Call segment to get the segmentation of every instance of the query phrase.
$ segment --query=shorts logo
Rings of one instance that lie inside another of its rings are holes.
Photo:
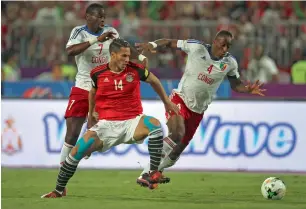
[[[128,82],[132,82],[134,79],[134,77],[132,73],[128,73],[126,76],[126,81]]]

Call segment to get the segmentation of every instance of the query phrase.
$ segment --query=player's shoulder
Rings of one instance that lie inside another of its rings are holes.
[[[192,43],[197,44],[204,46],[202,45],[206,44],[202,41],[194,39],[187,39],[186,42],[189,43],[194,44]]]
[[[101,65],[100,65],[94,68],[90,73],[91,76],[99,74],[104,72],[108,70],[108,63],[105,64]]]
[[[81,26],[77,26],[72,29],[71,35],[71,39],[73,39],[77,37],[84,32],[82,31],[85,31],[85,25],[79,25]]]
[[[127,64],[128,68],[133,69],[137,69],[135,70],[141,69],[145,69],[145,66],[144,65],[133,62],[132,63],[131,61]]]
[[[234,65],[238,65],[237,59],[230,53],[228,52],[224,55],[223,60],[223,61],[228,62],[230,64]]]
[[[108,29],[112,29],[113,27],[111,25],[105,24],[103,27],[103,28]]]
[[[205,49],[207,44],[203,41],[198,40],[194,39],[188,39],[186,40],[187,44],[191,44],[198,48],[202,48],[203,49],[204,47]]]
[[[109,25],[104,25],[103,27],[104,31],[117,31],[115,28]]]
[[[71,30],[74,31],[80,31],[85,30],[86,26],[87,25],[78,25],[80,26],[76,26]]]

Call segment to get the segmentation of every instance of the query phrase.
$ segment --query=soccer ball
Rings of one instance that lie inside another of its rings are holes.
[[[286,187],[283,181],[280,179],[276,177],[268,177],[263,183],[261,187],[261,192],[264,198],[269,199],[275,200],[279,200],[283,198],[285,195],[286,191]]]

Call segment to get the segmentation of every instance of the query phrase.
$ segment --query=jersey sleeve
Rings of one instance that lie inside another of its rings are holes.
[[[90,74],[92,85],[93,88],[97,89],[98,85],[97,84],[97,79],[98,81],[97,77],[97,73],[92,73]]]
[[[150,73],[146,67],[140,64],[132,63],[134,70],[135,68],[138,73],[139,77],[141,81],[146,81],[149,76]]]
[[[81,35],[81,32],[83,29],[79,27],[75,27],[71,32],[70,37],[66,45],[66,48],[70,47],[70,46],[84,42]]]
[[[111,30],[109,30],[117,34],[114,35],[115,38],[119,38],[120,36],[118,32],[115,28],[111,28]]]
[[[231,60],[231,64],[230,68],[231,67],[228,73],[227,72],[227,76],[238,78],[240,77],[239,71],[238,68],[238,64],[235,58],[233,57],[231,57],[232,61]]]
[[[203,42],[197,40],[191,39],[187,39],[189,40],[178,40],[177,43],[177,48],[181,49],[182,50],[187,53],[191,53],[201,48],[202,46],[203,48]]]

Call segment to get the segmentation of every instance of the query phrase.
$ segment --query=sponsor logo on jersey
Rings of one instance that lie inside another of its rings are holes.
[[[106,77],[104,80],[104,82],[109,82],[109,79]]]

